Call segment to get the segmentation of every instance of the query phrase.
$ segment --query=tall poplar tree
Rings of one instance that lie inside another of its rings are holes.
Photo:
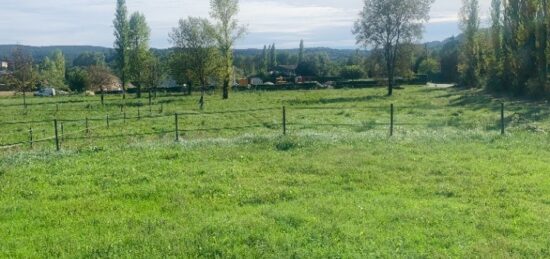
[[[461,21],[461,28],[464,35],[464,41],[462,45],[462,50],[460,58],[459,70],[461,73],[461,85],[468,87],[479,87],[480,85],[479,71],[478,40],[478,35],[480,22],[479,13],[479,4],[478,0],[463,0],[463,4],[460,15]]]
[[[273,43],[270,49],[270,69],[274,69],[278,64],[277,63],[277,53],[275,45],[275,43]]]
[[[115,38],[114,47],[116,55],[116,68],[119,75],[122,83],[123,95],[123,99],[127,98],[126,97],[126,85],[128,80],[129,66],[129,55],[128,51],[129,47],[129,28],[128,13],[125,0],[117,0],[117,5],[116,9],[115,18],[113,22],[114,28],[114,34]]]
[[[221,78],[223,85],[223,99],[229,99],[229,92],[230,82],[233,75],[233,52],[236,41],[244,36],[246,32],[246,28],[239,25],[236,17],[239,11],[239,0],[210,0],[211,10],[210,16],[217,22],[214,25],[213,30],[221,56],[222,61]]]
[[[298,63],[302,63],[304,59],[304,41],[302,40],[300,41],[299,52],[298,59]]]
[[[138,12],[132,14],[129,23],[129,48],[128,52],[129,68],[129,77],[131,81],[137,88],[137,98],[141,98],[143,84],[147,82],[146,77],[147,63],[150,59],[149,45],[150,33],[150,29],[147,24],[145,16]]]

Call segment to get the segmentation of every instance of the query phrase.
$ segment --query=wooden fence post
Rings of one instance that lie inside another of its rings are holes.
[[[64,142],[64,124],[65,123],[61,122],[61,142]]]
[[[175,126],[176,142],[180,141],[179,140],[179,126],[178,113],[175,113]]]
[[[394,106],[393,102],[390,106],[390,136],[393,136],[394,128]]]
[[[54,126],[55,136],[56,150],[59,151],[60,151],[60,146],[58,132],[58,124],[57,119],[54,119]]]
[[[85,124],[86,130],[86,134],[89,134],[89,124],[88,117],[86,117]]]
[[[283,135],[286,135],[287,134],[286,123],[286,108],[287,107],[283,106],[283,112],[282,110],[283,114]]]

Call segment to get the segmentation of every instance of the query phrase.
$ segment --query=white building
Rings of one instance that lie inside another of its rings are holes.
[[[260,78],[255,77],[250,79],[250,84],[253,85],[260,85],[264,83],[262,79]]]
[[[4,61],[1,61],[0,64],[0,69],[8,69],[8,62]]]

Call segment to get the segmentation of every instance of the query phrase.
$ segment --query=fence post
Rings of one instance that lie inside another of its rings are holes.
[[[390,137],[393,136],[394,126],[394,106],[393,102],[390,106]]]
[[[29,133],[30,147],[32,150],[33,146],[33,132],[32,127],[29,128]]]
[[[175,126],[176,142],[180,141],[179,140],[179,126],[178,113],[175,113]]]
[[[89,134],[89,124],[88,117],[86,117],[85,124],[86,130],[86,134]]]
[[[61,142],[64,142],[65,138],[64,140],[64,124],[65,123],[61,122]]]
[[[57,119],[54,119],[55,138],[56,148],[57,151],[60,151],[60,146],[58,132],[58,124]]]
[[[502,102],[501,105],[501,135],[504,135],[505,133],[505,124],[504,107],[504,102]]]
[[[164,111],[162,102],[161,104],[160,113],[163,113]]]
[[[59,104],[56,104],[56,112],[59,112]]]
[[[286,135],[287,131],[286,126],[286,108],[287,107],[283,106],[283,135]]]

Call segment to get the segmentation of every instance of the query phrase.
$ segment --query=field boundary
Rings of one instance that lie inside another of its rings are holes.
[[[304,106],[283,106],[280,123],[273,122],[269,123],[265,122],[254,124],[229,127],[207,127],[181,128],[180,116],[202,116],[232,114],[251,114],[255,112],[276,111],[282,108],[263,108],[200,112],[176,112],[169,114],[162,112],[158,114],[141,115],[139,107],[136,115],[130,116],[125,112],[121,115],[112,117],[108,114],[101,117],[87,117],[83,119],[65,119],[22,121],[14,121],[0,122],[0,125],[18,125],[29,124],[28,140],[9,143],[0,143],[0,149],[8,149],[27,145],[32,149],[36,143],[54,142],[57,150],[61,150],[61,144],[67,141],[86,140],[116,139],[173,134],[176,142],[180,140],[180,134],[192,132],[217,132],[227,130],[242,130],[254,128],[266,128],[272,130],[281,130],[282,135],[287,135],[289,126],[312,127],[351,127],[364,128],[387,127],[389,137],[394,135],[396,126],[403,126],[432,125],[428,122],[424,123],[413,123],[396,121],[396,108],[405,109],[433,109],[433,106],[397,106],[391,104],[387,106],[336,107]],[[387,122],[372,121],[353,123],[306,123],[298,121],[288,121],[288,112],[302,110],[352,110],[365,111],[370,110],[387,111]],[[100,129],[108,129],[113,122],[123,122],[125,126],[127,122],[174,117],[173,129],[156,130],[151,132],[141,132],[99,135],[91,136],[90,132]],[[32,125],[52,123],[54,135],[40,139],[34,139]],[[505,104],[501,102],[500,109],[500,118],[498,128],[503,136],[506,132]],[[70,132],[65,132],[63,124],[68,122],[82,124],[82,129]],[[103,122],[101,126],[90,127],[90,122]],[[14,133],[3,133],[3,135],[20,135],[26,133],[21,131]],[[437,107],[444,110],[450,107]],[[78,136],[84,133],[84,136]]]

